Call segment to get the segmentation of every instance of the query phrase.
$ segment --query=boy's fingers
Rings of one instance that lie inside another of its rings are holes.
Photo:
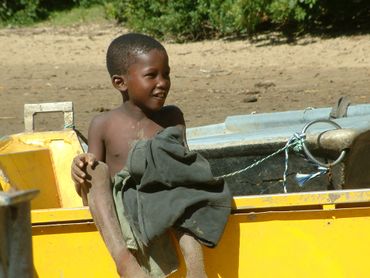
[[[72,178],[75,183],[79,184],[83,184],[84,182],[85,181],[73,173],[72,174]]]
[[[79,166],[75,165],[72,165],[72,172],[82,177],[86,176],[85,175],[85,173]]]
[[[91,166],[92,166],[96,163],[96,159],[95,155],[94,155],[90,153],[89,152],[86,156],[86,162]]]
[[[73,161],[72,165],[76,165],[81,168],[84,166],[85,162],[85,158],[83,156],[80,155],[76,156],[73,160]]]
[[[95,155],[90,153],[84,153],[79,155],[74,158],[74,164],[78,165],[81,169],[86,163],[89,164],[91,166],[93,166],[96,162],[97,161]]]
[[[78,169],[80,168],[76,168],[76,170],[73,170],[71,173],[73,177],[76,177],[80,179],[83,179],[83,174],[85,174]]]

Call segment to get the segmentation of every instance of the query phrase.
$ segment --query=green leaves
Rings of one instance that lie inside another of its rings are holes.
[[[47,0],[0,0],[0,23],[3,25],[29,25],[35,22],[47,19],[50,14],[54,11],[59,11],[66,10],[70,9],[74,7],[80,7],[87,8],[98,4],[102,5],[110,0],[65,0],[61,1]]]
[[[215,38],[229,36],[237,36],[241,34],[252,34],[261,23],[270,22],[275,24],[282,25],[292,21],[299,22],[303,22],[309,18],[309,10],[316,4],[317,0],[201,0],[175,0],[171,1],[163,0],[144,0],[140,1],[120,0],[113,0],[108,8],[118,7],[115,16],[119,22],[124,22],[131,28],[136,31],[148,33],[157,37],[164,37],[178,41],[196,40],[208,38]]]
[[[42,14],[43,10],[39,8],[39,0],[4,0],[0,5],[0,21],[4,22],[8,22],[18,24],[28,24],[34,21],[38,16]]]
[[[335,1],[301,0],[139,0],[65,0],[61,1],[47,0],[0,0],[0,25],[27,25],[50,17],[54,12],[67,11],[77,7],[86,10],[95,4],[104,8],[106,18],[113,19],[124,24],[132,30],[149,34],[159,38],[164,38],[180,42],[213,38],[230,37],[236,37],[242,35],[252,35],[264,28],[269,30],[274,29],[297,32],[307,30],[312,27],[328,30],[335,26],[343,29],[345,25],[357,28],[369,26],[370,5],[368,0],[339,0]]]

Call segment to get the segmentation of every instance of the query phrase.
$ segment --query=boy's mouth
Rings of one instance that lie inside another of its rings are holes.
[[[163,100],[165,99],[167,94],[164,92],[161,92],[153,94],[153,97]]]

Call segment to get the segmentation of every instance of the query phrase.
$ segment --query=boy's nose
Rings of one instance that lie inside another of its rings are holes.
[[[170,86],[170,79],[162,76],[160,76],[159,78],[158,76],[157,87],[159,87],[166,88]]]

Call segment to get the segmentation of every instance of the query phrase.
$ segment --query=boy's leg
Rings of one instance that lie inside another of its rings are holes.
[[[180,248],[184,258],[187,271],[187,278],[205,278],[207,277],[204,266],[203,251],[200,243],[192,236],[179,231],[177,231],[177,237],[179,242]]]
[[[87,199],[89,207],[96,225],[103,238],[106,245],[116,264],[118,273],[122,276],[127,277],[148,277],[140,267],[137,261],[128,249],[124,241],[116,213],[113,198],[110,181],[110,177],[108,167],[105,163],[99,162],[92,167],[88,165],[86,169],[87,177],[87,181],[85,185],[82,189],[82,196]]]

